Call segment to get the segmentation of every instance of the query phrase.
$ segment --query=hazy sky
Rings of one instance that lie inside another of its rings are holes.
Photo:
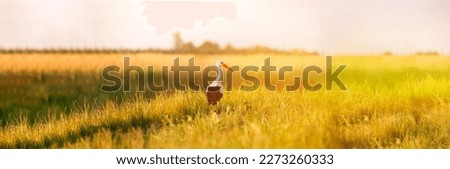
[[[239,46],[248,46],[261,44],[283,49],[300,48],[318,51],[324,53],[350,53],[355,54],[378,53],[388,50],[397,53],[409,53],[421,50],[434,50],[444,53],[450,53],[450,0],[444,0],[269,0],[240,0],[235,2],[237,9],[237,18],[233,20],[218,18],[211,21],[208,25],[190,30],[181,30],[183,38],[198,45],[204,40],[210,40],[218,42],[222,45],[229,43]],[[21,47],[35,48],[54,47],[86,47],[91,48],[100,47],[141,48],[154,47],[167,48],[172,47],[172,32],[162,35],[157,35],[153,26],[148,24],[143,12],[145,6],[142,0],[0,0],[0,48]]]

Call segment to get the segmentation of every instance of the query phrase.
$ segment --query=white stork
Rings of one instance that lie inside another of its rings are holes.
[[[223,63],[223,62],[219,60],[216,62],[216,66],[218,70],[218,74],[216,78],[212,83],[207,86],[206,91],[208,102],[211,105],[216,105],[218,101],[219,102],[223,95],[223,87],[221,79],[223,73],[221,67],[223,67],[233,71],[229,66]]]

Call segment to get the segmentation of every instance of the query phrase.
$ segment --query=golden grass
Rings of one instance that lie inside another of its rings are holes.
[[[41,122],[30,124],[26,115],[16,122],[8,124],[0,129],[0,147],[5,148],[450,148],[450,57],[334,57],[333,64],[348,64],[341,76],[349,90],[345,91],[336,90],[311,92],[300,90],[293,92],[278,91],[274,92],[261,88],[252,92],[234,90],[226,93],[218,106],[208,106],[203,92],[166,92],[158,94],[155,98],[144,98],[139,93],[121,103],[110,100],[98,106],[91,102],[82,103],[83,107],[58,116],[51,114]],[[123,56],[113,54],[97,55],[53,55],[0,55],[1,72],[12,72],[17,75],[24,71],[33,71],[38,75],[47,72],[57,73],[67,71],[62,75],[94,74],[98,76],[102,67],[112,64],[121,65]],[[236,56],[215,55],[213,56],[196,56],[196,63],[204,66],[213,64],[219,59],[231,65],[262,65],[267,55]],[[322,66],[326,63],[323,57],[280,56],[272,56],[273,65],[292,65],[299,69],[312,64]],[[141,65],[171,65],[175,55],[149,54],[131,54],[131,63]],[[53,91],[46,83],[42,84],[42,95],[51,95]],[[184,65],[192,55],[182,55],[180,60]],[[84,86],[96,89],[97,86],[89,86],[87,81]],[[299,75],[299,71],[287,76]]]

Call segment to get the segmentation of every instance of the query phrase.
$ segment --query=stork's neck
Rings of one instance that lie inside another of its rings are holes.
[[[218,74],[215,80],[213,81],[218,82],[222,81],[221,80],[222,75],[222,71],[220,67],[221,66],[218,66],[216,65],[218,72]]]

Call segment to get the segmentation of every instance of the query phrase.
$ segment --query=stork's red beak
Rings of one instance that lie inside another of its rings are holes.
[[[230,68],[227,64],[223,63],[222,66],[225,68],[230,69],[228,70],[234,71],[234,70]]]

